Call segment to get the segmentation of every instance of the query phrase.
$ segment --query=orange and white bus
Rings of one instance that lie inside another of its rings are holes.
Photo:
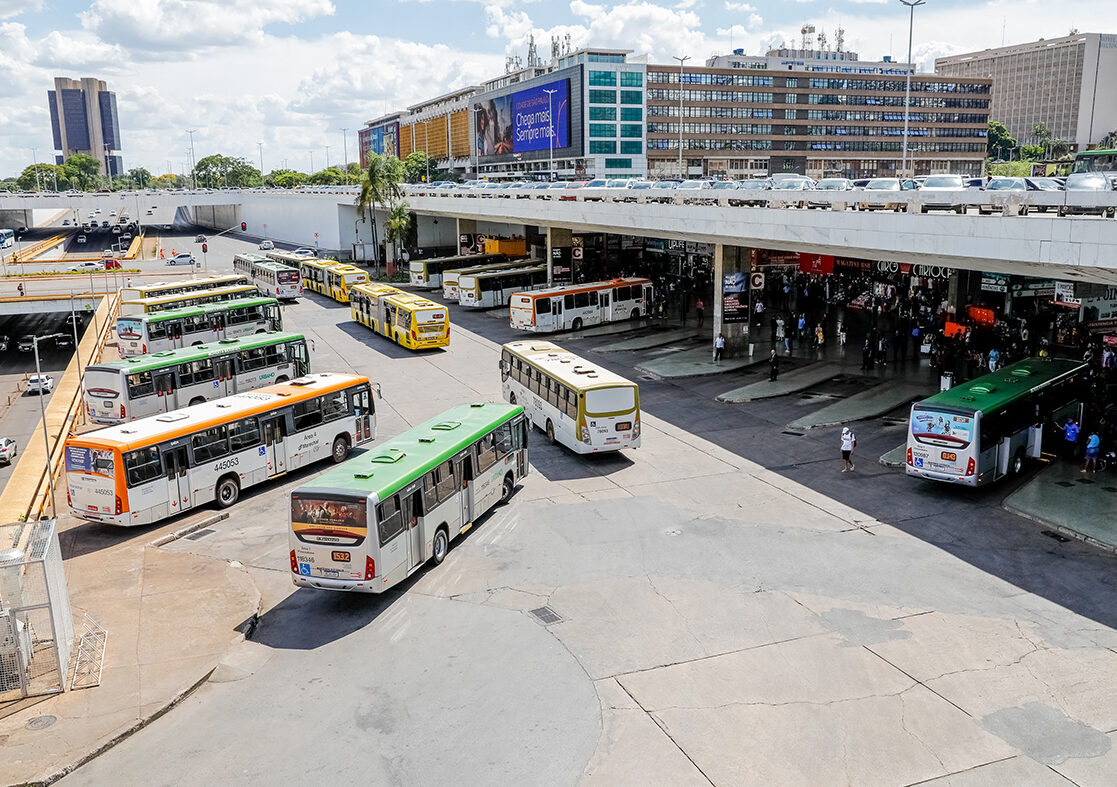
[[[514,293],[510,300],[510,323],[513,328],[536,332],[548,332],[569,329],[578,330],[584,327],[648,316],[652,301],[652,281],[645,278],[619,278],[613,280]]]
[[[212,502],[223,508],[234,505],[243,489],[328,457],[338,464],[346,458],[352,447],[375,439],[374,388],[366,376],[321,373],[68,438],[65,449],[67,498],[74,515],[87,520],[118,525],[145,525]]]

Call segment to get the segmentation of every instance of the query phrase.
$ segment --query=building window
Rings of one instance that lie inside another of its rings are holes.
[[[599,155],[603,154],[608,155],[617,153],[615,141],[593,140],[589,140],[589,153]]]
[[[643,109],[640,107],[621,107],[620,120],[628,122],[639,122],[643,120]]]
[[[798,95],[793,93],[785,94],[785,103],[790,104],[794,104],[798,103]]]
[[[588,91],[589,103],[594,104],[617,104],[616,90],[591,90]]]
[[[797,118],[797,110],[791,109],[784,110],[784,115],[785,119],[791,119],[793,120]]]
[[[643,95],[641,91],[622,90],[620,93],[620,104],[643,104]]]
[[[589,108],[589,121],[615,121],[617,113],[615,107],[594,106]]]
[[[621,141],[620,146],[620,154],[634,154],[638,155],[643,153],[643,145],[642,141]]]
[[[643,76],[642,72],[621,72],[620,77],[620,87],[643,87]]]
[[[786,87],[793,88],[798,87],[798,78],[786,78]]]
[[[616,73],[612,71],[598,71],[590,70],[588,73],[588,82],[590,86],[607,86],[611,87],[616,85]]]
[[[638,124],[622,124],[620,127],[620,136],[627,138],[643,138],[643,127]]]
[[[588,57],[588,62],[615,63],[625,63],[625,55],[621,54],[608,54],[590,53]],[[579,55],[579,62],[582,62],[582,55]]]
[[[632,166],[632,159],[605,159],[605,169],[630,169]]]
[[[591,123],[589,126],[589,137],[616,137],[617,133],[616,124],[606,123]]]

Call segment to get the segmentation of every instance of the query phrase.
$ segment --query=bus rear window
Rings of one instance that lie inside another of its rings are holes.
[[[916,441],[928,445],[952,447],[960,449],[968,448],[974,438],[975,416],[931,410],[916,409],[912,411],[910,427],[912,435]]]
[[[619,386],[621,387],[595,389],[588,391],[585,395],[585,409],[587,414],[594,415],[631,412],[636,407],[636,388],[631,386]]]
[[[122,318],[117,320],[117,333],[119,338],[128,339],[138,339],[142,338],[142,320],[138,319],[128,319]]]
[[[416,323],[421,325],[436,324],[440,325],[445,321],[446,313],[445,309],[433,310],[420,310],[415,312]]]
[[[293,532],[300,541],[313,544],[329,544],[343,546],[357,546],[363,542],[367,534],[366,499],[343,499],[291,494],[291,519]]]

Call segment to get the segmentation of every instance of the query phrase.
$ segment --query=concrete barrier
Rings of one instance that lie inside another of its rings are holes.
[[[37,242],[31,246],[17,252],[12,255],[12,263],[27,262],[57,246],[65,241],[66,235],[57,235],[45,240]]]

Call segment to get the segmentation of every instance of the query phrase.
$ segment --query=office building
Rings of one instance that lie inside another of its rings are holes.
[[[1053,137],[1066,140],[1078,151],[1094,147],[1109,133],[1117,129],[1117,35],[1089,33],[1068,36],[935,59],[935,73],[944,77],[959,78],[979,77],[993,80],[990,118],[1005,124],[1010,134],[1021,144],[1038,144],[1033,128],[1040,123],[1046,124]]]
[[[105,81],[89,78],[75,80],[59,77],[54,79],[55,89],[48,91],[49,108],[57,163],[76,153],[82,153],[92,156],[100,162],[102,172],[114,176],[123,173],[121,158],[113,152],[121,150],[119,123],[115,93],[108,91]]]
[[[403,112],[394,112],[369,121],[358,132],[360,166],[363,170],[367,168],[370,154],[387,155],[399,157],[400,122],[407,114]]]

